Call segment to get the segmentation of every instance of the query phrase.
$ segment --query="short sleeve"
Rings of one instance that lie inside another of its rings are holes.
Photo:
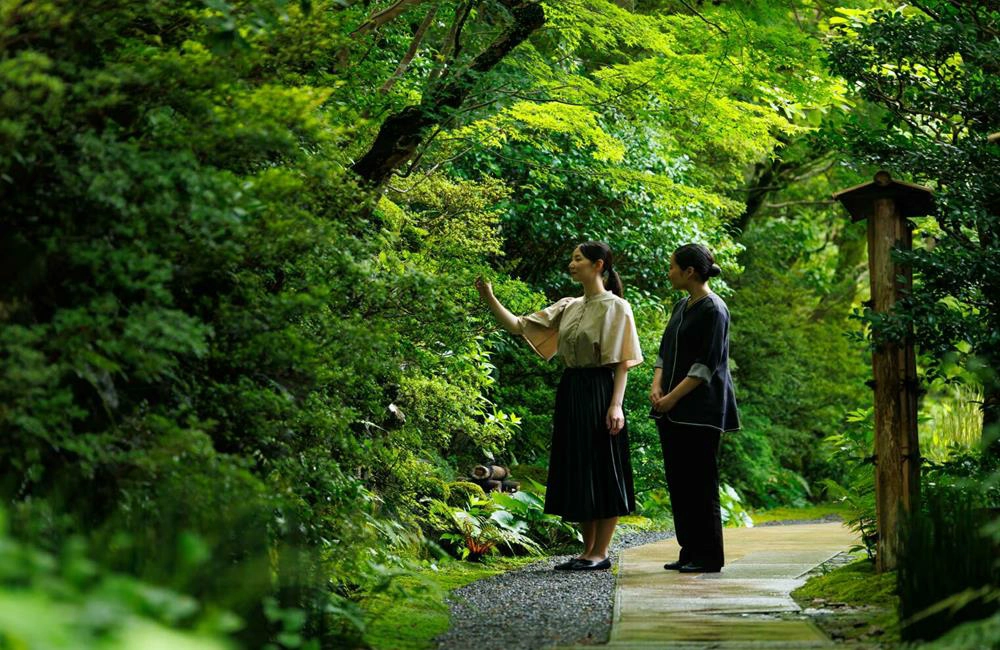
[[[522,331],[522,335],[539,355],[546,360],[550,360],[556,354],[558,347],[558,334],[559,326],[564,310],[573,299],[572,297],[566,297],[540,311],[518,318]]]
[[[631,307],[627,302],[621,301],[608,310],[602,326],[600,349],[600,365],[604,366],[626,362],[630,368],[642,363],[643,359],[640,343]]]

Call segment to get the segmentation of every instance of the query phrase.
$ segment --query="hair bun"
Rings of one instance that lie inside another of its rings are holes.
[[[709,277],[715,277],[721,275],[722,269],[718,265],[713,263],[710,268],[709,273]]]

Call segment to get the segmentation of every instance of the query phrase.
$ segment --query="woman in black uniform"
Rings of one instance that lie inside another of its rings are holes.
[[[653,407],[651,416],[657,419],[677,539],[681,548],[679,560],[665,564],[664,568],[688,573],[719,572],[724,564],[724,557],[719,489],[718,454],[722,432],[740,429],[736,402],[728,363],[730,315],[726,303],[709,289],[708,280],[722,273],[710,251],[702,245],[688,244],[677,249],[671,257],[668,276],[673,288],[686,291],[689,295],[676,304],[661,341],[650,396]]]
[[[547,360],[556,355],[566,365],[557,392],[544,512],[559,515],[568,521],[579,522],[585,547],[578,557],[554,567],[563,570],[600,570],[612,567],[607,551],[619,516],[633,512],[635,505],[626,421],[622,407],[628,369],[642,362],[640,345],[630,304],[621,297],[621,282],[613,267],[613,256],[608,246],[601,242],[584,242],[574,249],[569,265],[570,276],[583,286],[584,295],[564,298],[542,310],[526,316],[515,317],[494,296],[490,283],[480,278],[475,285],[499,323],[511,333],[523,335],[535,351]]]

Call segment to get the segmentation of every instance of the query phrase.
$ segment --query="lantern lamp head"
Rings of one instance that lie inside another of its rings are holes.
[[[851,215],[853,221],[860,221],[871,217],[874,213],[876,201],[880,199],[892,199],[896,204],[896,212],[902,218],[933,215],[936,210],[932,191],[925,186],[894,180],[887,171],[881,170],[875,174],[873,181],[842,190],[834,194],[833,198],[841,202]]]

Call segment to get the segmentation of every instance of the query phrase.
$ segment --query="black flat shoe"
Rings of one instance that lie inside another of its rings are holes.
[[[664,570],[679,570],[685,563],[679,560],[674,562],[670,562],[663,565]]]
[[[710,566],[698,563],[691,562],[680,566],[677,570],[681,573],[717,573],[721,571],[721,567],[715,566]]]
[[[582,571],[595,570],[603,570],[610,569],[612,565],[610,558],[606,558],[599,561],[591,561],[582,559],[578,561],[577,565],[572,568],[572,570]]]
[[[571,570],[575,569],[577,564],[584,561],[580,558],[572,558],[565,562],[558,564],[554,565],[554,570]]]

